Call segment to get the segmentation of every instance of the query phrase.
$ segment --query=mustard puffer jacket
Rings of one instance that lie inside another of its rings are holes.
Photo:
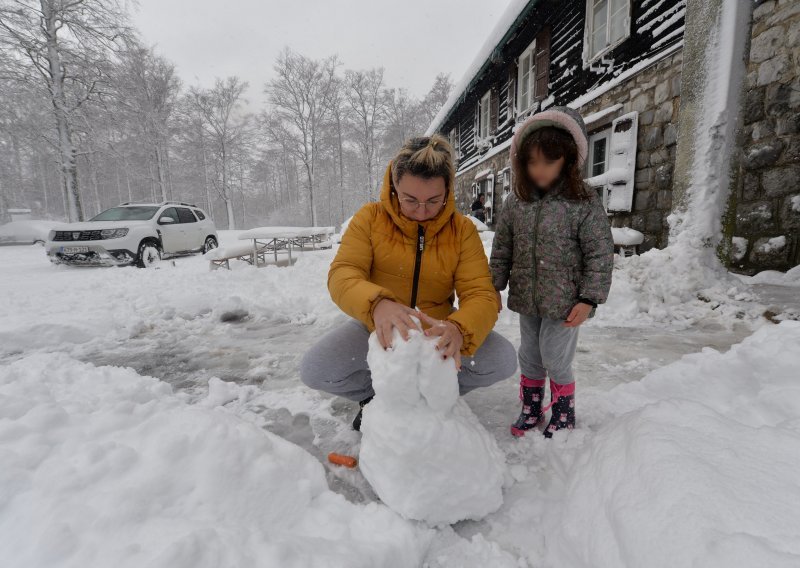
[[[391,185],[391,163],[384,176],[380,202],[366,204],[353,217],[342,239],[340,247],[329,269],[328,288],[334,302],[346,313],[364,323],[371,332],[375,328],[372,313],[378,301],[385,298],[417,308],[433,318],[451,320],[463,333],[462,355],[473,355],[493,328],[498,316],[496,298],[486,255],[475,225],[467,218],[456,211],[453,187],[448,188],[447,201],[441,212],[431,220],[419,222],[407,218],[400,213],[398,198]],[[416,301],[412,299],[416,271],[418,278]],[[458,309],[453,306],[457,295]]]

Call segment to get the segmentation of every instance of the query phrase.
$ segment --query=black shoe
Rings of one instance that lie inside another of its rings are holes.
[[[522,374],[520,382],[520,399],[523,405],[522,410],[517,420],[511,427],[511,434],[516,437],[520,437],[524,436],[526,431],[535,428],[541,420],[541,408],[544,395],[545,379],[530,379]]]
[[[352,422],[352,426],[355,431],[360,431],[361,423],[362,421],[363,409],[373,398],[372,396],[360,402],[359,403],[360,408],[358,413]]]
[[[544,432],[545,438],[552,438],[554,432],[563,429],[573,429],[575,426],[575,382],[565,385],[559,385],[551,381],[551,401],[552,413],[550,421]]]

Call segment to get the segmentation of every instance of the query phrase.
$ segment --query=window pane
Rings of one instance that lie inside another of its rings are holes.
[[[591,44],[592,48],[592,55],[596,54],[606,47],[606,26],[604,25],[600,28],[595,30],[593,35]]]
[[[519,110],[523,111],[529,107],[531,80],[531,74],[530,72],[532,60],[532,54],[528,54],[521,59],[520,66],[520,76],[519,95],[520,101]]]
[[[522,70],[523,74],[528,73],[530,69],[531,63],[532,54],[529,53],[523,57],[520,66]]]
[[[593,21],[593,32],[595,32],[601,27],[605,27],[607,20],[607,2],[608,1],[604,0],[598,3],[594,6]]]
[[[610,15],[610,25],[609,42],[612,43],[626,36],[627,32],[626,25],[628,21],[628,5],[626,0],[612,0]]]
[[[125,206],[112,208],[105,211],[90,219],[90,221],[107,221],[130,220],[147,220],[152,218],[158,210],[158,207],[152,206]]]
[[[612,20],[609,40],[611,44],[622,38],[626,35],[625,25],[626,19],[623,15],[623,17]]]
[[[628,0],[611,0],[610,5],[610,13],[613,15],[622,10],[625,10],[627,13]]]
[[[602,138],[594,141],[593,148],[592,171],[591,175],[596,176],[605,173],[607,140],[606,138]]]
[[[193,223],[197,221],[190,209],[184,208],[178,208],[177,211],[178,211],[179,219],[181,223]]]

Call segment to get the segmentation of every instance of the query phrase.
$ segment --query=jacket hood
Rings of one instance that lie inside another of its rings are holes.
[[[525,139],[536,130],[548,126],[553,126],[567,131],[575,141],[578,149],[578,166],[582,167],[588,157],[588,137],[584,120],[576,110],[565,106],[556,106],[535,114],[526,119],[517,129],[512,139],[510,153],[515,169],[519,160],[518,151]]]
[[[398,196],[393,189],[392,178],[392,166],[391,161],[385,171],[381,192],[381,204],[392,220],[401,230],[404,234],[415,240],[417,236],[417,226],[422,225],[425,229],[426,238],[431,238],[447,224],[455,212],[454,180],[451,180],[447,188],[446,203],[440,212],[432,219],[420,222],[408,218],[401,214]]]

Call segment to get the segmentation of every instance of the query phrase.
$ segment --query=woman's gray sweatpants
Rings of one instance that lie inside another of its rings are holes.
[[[326,334],[306,352],[301,362],[300,371],[302,381],[312,389],[319,390],[355,401],[362,401],[374,395],[370,371],[367,362],[369,332],[365,325],[358,320],[352,319]],[[491,332],[472,358],[462,356],[462,369],[458,374],[459,387],[462,395],[476,388],[489,386],[514,374],[517,366],[515,349],[507,339],[495,332]]]
[[[572,366],[577,344],[579,327],[564,327],[564,320],[556,320],[534,316],[520,314],[520,330],[521,334],[519,351],[518,355],[521,373],[530,379],[543,379],[549,375],[552,381],[558,384],[568,384],[575,381]]]

